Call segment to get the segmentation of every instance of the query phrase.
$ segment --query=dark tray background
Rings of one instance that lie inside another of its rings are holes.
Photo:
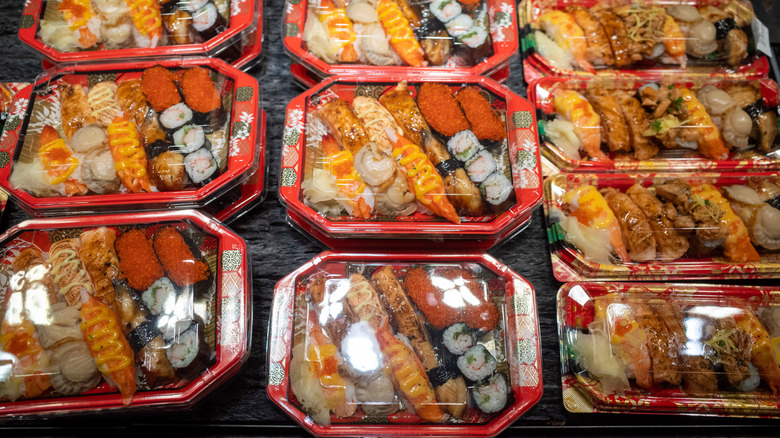
[[[265,0],[265,28],[264,61],[249,72],[260,79],[267,116],[267,160],[270,164],[270,173],[267,178],[268,196],[263,203],[231,225],[249,244],[252,260],[254,315],[251,355],[239,374],[188,412],[165,411],[40,419],[6,419],[0,421],[0,435],[111,434],[132,435],[262,435],[306,436],[306,432],[290,419],[268,399],[265,389],[267,379],[266,354],[269,313],[275,283],[324,249],[288,225],[277,194],[282,129],[287,102],[303,91],[293,83],[289,70],[290,61],[281,42],[283,0]],[[572,414],[565,411],[561,402],[560,365],[555,306],[556,293],[561,284],[553,279],[541,207],[535,212],[527,229],[503,245],[489,252],[531,282],[535,287],[542,341],[544,393],[541,401],[504,432],[502,436],[553,434],[560,435],[650,434],[669,435],[683,434],[732,435],[760,434],[777,435],[777,421],[768,420],[687,416],[596,414]],[[0,81],[32,81],[42,71],[40,56],[18,41],[17,32],[23,0],[0,0]],[[773,43],[780,43],[780,3],[772,0],[753,0],[758,17],[770,28]],[[514,91],[526,95],[519,57],[511,61],[512,74],[506,84]],[[0,226],[3,230],[29,217],[10,201]]]

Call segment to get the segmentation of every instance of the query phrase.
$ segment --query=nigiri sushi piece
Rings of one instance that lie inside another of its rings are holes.
[[[369,218],[374,206],[374,192],[362,179],[355,168],[353,156],[349,150],[340,148],[332,134],[327,134],[322,139],[322,149],[326,159],[325,166],[335,180],[339,193],[344,197],[339,197],[338,201],[346,209],[348,214],[360,218]]]
[[[749,233],[743,221],[734,211],[727,200],[716,187],[710,184],[695,185],[691,189],[692,197],[696,196],[704,202],[717,205],[723,214],[719,221],[728,231],[728,236],[723,244],[724,248],[724,253],[730,261],[739,263],[750,262],[756,262],[762,259],[751,242]]]
[[[391,46],[404,62],[412,66],[418,67],[428,65],[424,58],[425,55],[408,21],[404,16],[399,7],[393,0],[380,0],[376,10],[378,18],[384,29],[390,41]]]
[[[52,126],[46,125],[41,132],[40,139],[42,145],[38,153],[42,166],[46,171],[46,177],[49,184],[53,185],[64,183],[66,195],[86,194],[88,187],[71,176],[79,165],[79,160],[73,156],[73,152]]]
[[[87,49],[97,44],[100,39],[101,20],[95,13],[92,7],[90,0],[63,0],[57,8],[65,19],[71,32],[82,48]]]
[[[734,317],[738,328],[743,330],[751,336],[753,341],[751,347],[751,361],[758,370],[761,377],[770,387],[773,393],[777,393],[780,388],[780,368],[774,356],[770,342],[769,334],[759,321],[755,314],[749,309],[744,309],[744,311]]]
[[[130,13],[134,26],[134,35],[137,47],[144,47],[153,48],[157,46],[162,36],[162,19],[159,0],[125,0],[127,5],[130,9]]]
[[[635,315],[628,304],[617,302],[607,299],[595,300],[596,320],[605,322],[609,332],[609,337],[613,350],[639,386],[646,389],[652,387],[653,383],[651,355],[647,345],[648,334],[640,326]]]
[[[127,189],[132,192],[151,191],[151,184],[147,170],[147,162],[145,150],[141,144],[136,126],[123,115],[115,117],[108,127],[109,145],[115,164],[117,174]]]
[[[606,231],[609,244],[622,262],[629,263],[630,258],[623,242],[620,226],[613,212],[604,198],[593,185],[582,185],[567,191],[561,199],[562,209],[577,220],[581,224],[594,229]]]
[[[574,124],[577,137],[581,140],[583,147],[589,156],[595,160],[600,161],[610,161],[609,157],[600,149],[601,141],[600,118],[591,105],[584,97],[575,91],[556,89],[553,93],[553,105],[557,113],[566,120]]]
[[[592,73],[596,70],[586,58],[587,46],[587,41],[583,30],[577,23],[572,15],[560,10],[548,10],[539,17],[538,21],[541,27],[556,44],[565,50],[570,51],[572,55],[582,69]]]
[[[705,108],[699,101],[695,94],[690,90],[686,88],[681,88],[680,91],[684,102],[690,115],[690,120],[689,124],[694,127],[699,132],[698,149],[701,154],[708,158],[718,160],[727,159],[729,152],[725,146],[717,128]]]
[[[346,13],[346,9],[342,7],[338,7],[333,0],[320,0],[315,12],[316,17],[325,28],[329,36],[333,51],[340,62],[355,62],[359,59],[354,45],[357,39],[357,35],[354,30],[353,25]]]
[[[686,44],[685,43],[685,36],[676,20],[672,16],[667,14],[663,27],[664,38],[663,42],[666,54],[680,64],[681,68],[685,68],[687,59],[685,55]]]

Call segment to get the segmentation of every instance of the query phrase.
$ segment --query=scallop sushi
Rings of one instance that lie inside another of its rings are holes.
[[[202,184],[210,180],[210,178],[217,172],[217,162],[211,152],[205,148],[201,148],[194,152],[187,155],[184,159],[185,170],[191,181],[195,184]]]
[[[461,355],[467,352],[474,345],[475,339],[473,330],[463,323],[457,323],[447,328],[443,334],[443,342],[446,348],[452,353],[457,355]]]
[[[159,119],[160,123],[169,134],[174,132],[182,127],[192,121],[193,113],[191,109],[184,103],[178,103],[168,108],[161,113]]]
[[[470,130],[467,129],[459,132],[452,136],[448,142],[447,145],[449,151],[453,156],[462,162],[466,162],[483,149],[483,148],[475,134]]]
[[[480,150],[479,152],[466,162],[465,169],[467,172],[470,179],[476,183],[483,183],[492,174],[496,171],[497,165],[493,156],[488,150]]]
[[[466,378],[473,381],[478,381],[487,377],[493,373],[497,366],[496,360],[484,346],[480,345],[476,345],[467,350],[465,354],[457,359],[457,366]]]
[[[508,388],[504,374],[498,373],[493,376],[483,385],[477,385],[473,390],[474,399],[479,409],[486,413],[492,413],[500,411],[505,406],[507,401]]]

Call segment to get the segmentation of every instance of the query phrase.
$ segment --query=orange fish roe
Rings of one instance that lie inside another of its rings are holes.
[[[485,292],[476,278],[469,272],[463,269],[457,268],[448,269],[438,275],[441,279],[450,280],[452,288],[443,289],[434,285],[430,275],[425,270],[418,268],[412,268],[406,275],[404,279],[404,285],[409,296],[415,303],[431,325],[437,329],[442,329],[459,322],[463,322],[473,328],[487,330],[495,329],[498,319],[498,312],[494,303],[485,301]],[[463,285],[468,289],[468,296],[463,295]],[[436,284],[446,285],[447,281],[441,281]]]
[[[161,112],[172,106],[181,102],[181,97],[176,86],[174,74],[167,69],[159,65],[145,70],[142,76],[141,83],[141,89],[148,102],[156,112]]]
[[[120,235],[115,242],[115,247],[119,260],[120,267],[126,278],[129,285],[136,290],[143,291],[149,288],[153,283],[164,275],[163,269],[158,260],[151,243],[142,230],[138,229],[132,229]]]
[[[153,238],[153,243],[154,249],[168,277],[178,286],[188,286],[208,278],[209,269],[207,264],[195,258],[181,235],[173,228],[168,225],[157,230]]]
[[[449,87],[443,84],[426,82],[420,88],[417,97],[417,102],[423,115],[430,126],[440,133],[446,136],[452,136],[461,131],[469,129],[470,125],[457,102]]]
[[[458,92],[456,98],[471,125],[472,130],[479,140],[502,140],[507,137],[505,124],[498,115],[492,108],[490,104],[478,89],[470,86],[462,89]]]
[[[214,83],[210,76],[208,70],[200,67],[195,67],[185,71],[180,77],[179,82],[187,105],[194,111],[205,113],[215,110],[220,106],[221,100]]]

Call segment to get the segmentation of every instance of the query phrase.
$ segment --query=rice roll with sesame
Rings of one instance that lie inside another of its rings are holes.
[[[193,13],[192,17],[193,27],[198,33],[204,41],[209,41],[227,28],[227,24],[224,18],[219,13],[216,7],[213,3],[207,3]]]
[[[160,114],[159,121],[163,128],[167,133],[172,134],[185,125],[192,121],[193,114],[191,109],[184,103],[178,103],[165,110]]]
[[[196,125],[185,125],[174,133],[173,137],[175,150],[183,154],[189,154],[203,147],[210,148],[203,127]]]
[[[489,376],[495,371],[497,364],[495,359],[483,345],[476,345],[467,350],[465,354],[457,359],[457,365],[459,369],[467,379],[474,381],[479,381]]]
[[[446,348],[452,353],[456,355],[462,355],[472,347],[475,342],[474,331],[465,324],[463,323],[457,323],[447,328],[443,334],[443,341]]]
[[[480,187],[480,191],[487,202],[495,206],[497,206],[508,200],[514,191],[511,181],[502,173],[498,172],[494,172],[486,178]]]
[[[479,152],[483,149],[483,148],[475,134],[470,130],[466,129],[457,133],[451,137],[447,144],[448,149],[453,156],[462,162],[467,162]]]
[[[483,384],[475,386],[472,393],[475,401],[480,410],[486,413],[490,413],[499,412],[506,404],[507,400],[508,388],[506,380],[503,374],[497,373]]]
[[[184,159],[184,163],[187,174],[192,182],[197,185],[203,184],[207,183],[217,170],[217,162],[211,152],[205,148],[201,148],[194,152],[187,155]]]
[[[165,315],[172,314],[175,306],[177,293],[174,286],[170,279],[166,277],[161,277],[150,286],[142,295],[142,299],[145,305],[153,315]]]
[[[483,183],[488,177],[490,175],[496,171],[497,165],[493,156],[488,150],[481,150],[465,163],[465,168],[471,180],[476,183]]]

